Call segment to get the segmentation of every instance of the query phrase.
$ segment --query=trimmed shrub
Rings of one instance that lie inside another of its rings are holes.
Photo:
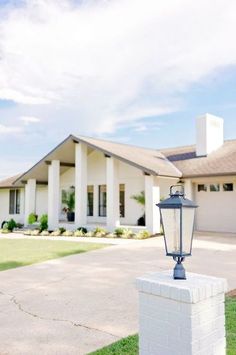
[[[63,236],[68,236],[69,237],[74,235],[74,232],[69,230],[66,230],[63,234]]]
[[[40,229],[41,231],[49,229],[48,228],[48,218],[47,214],[43,214],[40,218]]]
[[[20,223],[17,223],[16,226],[16,228],[21,229],[24,227],[24,224]]]
[[[107,233],[107,232],[104,228],[98,227],[96,227],[93,231],[93,236],[96,237],[104,237]]]
[[[84,227],[80,227],[76,229],[79,231],[81,231],[85,234],[89,231]]]
[[[115,236],[120,237],[124,234],[125,230],[125,228],[119,227],[117,227],[114,232]]]
[[[146,239],[150,237],[151,235],[151,233],[150,232],[146,230],[144,230],[140,231],[140,232],[136,234],[135,239]]]
[[[74,236],[77,237],[82,237],[86,234],[82,231],[84,230],[78,229],[80,230],[76,230],[74,233]]]
[[[115,229],[114,234],[117,237],[125,238],[126,239],[130,238],[134,235],[132,231],[131,230],[126,228],[119,227]]]
[[[8,230],[12,232],[17,225],[14,219],[10,219],[7,224],[7,226]]]
[[[120,238],[129,239],[133,237],[134,237],[135,234],[131,231],[133,230],[127,229],[125,227],[124,232],[121,236],[122,237]]]
[[[2,227],[3,230],[8,230],[8,222],[5,222]]]
[[[113,233],[108,233],[103,237],[110,238],[118,238],[116,237],[118,236]]]
[[[30,213],[28,217],[28,224],[31,224],[29,225],[36,223],[34,222],[38,222],[37,221],[38,216],[34,213]]]
[[[61,236],[66,230],[66,229],[62,227],[58,228],[58,231],[59,229]]]
[[[31,232],[31,236],[39,236],[40,234],[40,230],[32,230]]]
[[[54,236],[58,236],[62,235],[61,230],[59,229],[55,230],[49,235]]]
[[[3,234],[7,234],[11,232],[6,228],[7,229],[1,229],[1,233]]]
[[[49,236],[50,235],[49,231],[45,230],[44,230],[39,234],[42,236]]]
[[[94,235],[92,231],[87,232],[84,236],[87,237],[93,237]]]

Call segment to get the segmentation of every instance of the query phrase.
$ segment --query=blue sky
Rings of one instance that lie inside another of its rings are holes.
[[[236,2],[230,1],[215,0],[213,7],[211,1],[169,0],[162,2],[150,0],[148,8],[142,0],[87,0],[82,1],[62,0],[44,0],[12,1],[0,0],[0,140],[1,178],[23,171],[32,165],[70,133],[76,133],[119,141],[125,143],[155,148],[191,144],[195,143],[195,118],[207,112],[225,118],[225,139],[236,139],[236,49],[232,41],[232,36],[236,31]]]

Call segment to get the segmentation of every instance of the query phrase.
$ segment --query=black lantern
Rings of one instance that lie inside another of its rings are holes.
[[[161,217],[161,221],[163,229],[165,243],[166,253],[167,256],[172,256],[177,263],[176,264],[173,275],[174,279],[186,279],[185,270],[182,264],[186,256],[191,256],[195,213],[197,206],[193,201],[185,198],[183,185],[175,185],[170,187],[170,197],[156,205],[160,208]]]

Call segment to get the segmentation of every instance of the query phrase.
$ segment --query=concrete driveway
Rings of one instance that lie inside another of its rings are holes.
[[[64,355],[85,354],[128,335],[136,333],[138,329],[137,315],[138,317],[137,294],[134,286],[135,278],[149,272],[173,268],[172,258],[165,257],[162,237],[128,244],[111,246],[104,249],[67,257],[26,267],[0,272],[0,354],[22,355],[33,354]],[[236,236],[232,235],[225,236],[198,234],[194,242],[193,257],[186,260],[185,265],[188,271],[223,277],[228,279],[230,289],[236,288]]]

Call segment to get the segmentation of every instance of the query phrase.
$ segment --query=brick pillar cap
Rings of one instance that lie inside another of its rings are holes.
[[[139,291],[140,292],[171,299],[174,300],[187,303],[196,303],[225,292],[227,291],[227,283],[226,279],[220,278],[204,275],[192,273],[187,273],[187,280],[173,280],[173,270],[169,270],[161,272],[151,273],[147,275],[136,279],[136,286]]]

